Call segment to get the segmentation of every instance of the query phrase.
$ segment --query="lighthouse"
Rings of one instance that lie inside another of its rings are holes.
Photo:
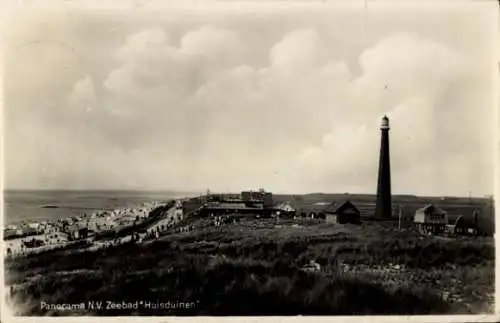
[[[381,139],[379,163],[377,194],[375,217],[381,219],[387,219],[391,218],[392,214],[391,187],[390,161],[389,146],[389,120],[387,116],[383,116],[380,129],[381,133]]]

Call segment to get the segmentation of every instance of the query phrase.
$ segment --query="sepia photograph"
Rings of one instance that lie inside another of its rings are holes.
[[[2,145],[2,208],[3,317],[99,317],[348,316],[495,315],[495,208],[498,173],[498,113],[499,33],[497,1],[252,1],[174,2],[160,6],[151,1],[118,3],[114,6],[50,0],[17,2],[4,10],[1,21]]]

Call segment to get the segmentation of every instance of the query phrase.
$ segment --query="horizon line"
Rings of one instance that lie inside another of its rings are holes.
[[[134,189],[133,188],[127,189],[105,188],[67,188],[3,188],[3,192],[14,191],[64,191],[83,192],[87,191],[102,192],[163,192],[177,193],[198,194],[205,194],[207,190],[167,189],[169,188],[161,189],[142,189],[138,188]],[[409,196],[425,198],[495,198],[494,194],[472,195],[420,195],[413,193],[392,193],[391,196]],[[313,194],[322,195],[361,195],[376,196],[376,193],[371,193],[329,192],[325,192],[313,191],[305,193],[281,192],[275,192],[269,191],[275,195],[315,195]],[[239,193],[247,190],[243,189],[238,190],[221,191],[217,190],[210,190],[212,194],[232,194]],[[258,192],[258,189],[253,190]]]

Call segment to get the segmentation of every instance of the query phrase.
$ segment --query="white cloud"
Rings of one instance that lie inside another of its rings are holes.
[[[137,63],[154,64],[164,53],[166,49],[170,44],[170,39],[164,30],[160,29],[153,29],[149,30],[146,30],[132,34],[128,36],[124,45],[117,52],[117,57],[122,61],[126,63],[137,64]]]
[[[240,62],[243,53],[245,49],[244,45],[238,34],[232,31],[227,30],[210,26],[205,26],[188,33],[182,37],[180,46],[183,52],[204,57],[218,64],[235,64]]]
[[[330,181],[332,189],[339,186],[364,187],[364,191],[370,192],[375,188],[379,152],[378,123],[383,113],[388,113],[392,122],[391,139],[392,171],[399,176],[393,176],[393,185],[397,191],[412,190],[405,183],[409,177],[414,184],[427,173],[427,184],[439,189],[444,178],[449,182],[451,177],[436,176],[450,159],[446,153],[446,147],[437,146],[435,142],[440,133],[435,129],[441,125],[434,120],[441,112],[436,102],[451,82],[458,81],[465,76],[459,56],[448,48],[412,34],[403,34],[392,35],[381,41],[374,47],[365,51],[360,58],[364,71],[362,75],[348,85],[349,94],[340,98],[332,107],[338,117],[333,119],[331,130],[326,133],[319,144],[303,148],[296,156],[295,167],[290,167],[289,172],[299,176],[295,181],[309,184],[323,186],[326,181]],[[471,146],[463,146],[462,150],[466,155]],[[453,128],[461,126],[448,124],[444,127]],[[462,169],[462,172],[471,172],[474,168]],[[344,108],[338,108],[339,102]]]
[[[413,34],[397,34],[382,40],[372,48],[365,51],[360,58],[364,71],[360,77],[354,80],[345,63],[319,59],[314,48],[323,48],[324,43],[315,32],[300,30],[284,37],[270,52],[270,67],[259,69],[243,66],[232,69],[211,81],[199,92],[201,103],[211,111],[224,111],[224,115],[215,112],[209,122],[212,130],[207,138],[204,153],[216,159],[220,154],[220,147],[239,147],[238,152],[227,165],[235,168],[232,177],[235,183],[249,181],[251,175],[260,173],[254,165],[265,166],[270,185],[277,185],[281,190],[291,186],[295,190],[338,190],[344,188],[369,192],[375,190],[378,162],[379,144],[378,129],[381,116],[388,112],[392,122],[391,147],[394,189],[411,193],[412,189],[407,183],[410,177],[412,184],[426,177],[426,184],[437,191],[444,189],[456,174],[456,169],[451,174],[446,164],[457,157],[457,153],[449,154],[447,148],[436,144],[440,125],[437,119],[442,112],[437,104],[441,96],[448,93],[450,85],[468,76],[463,59],[451,49]],[[462,159],[472,147],[465,144],[462,148]],[[271,175],[271,169],[280,169],[281,178]],[[467,136],[476,135],[469,132],[456,139],[466,141]],[[454,129],[461,126],[451,122],[444,127]],[[304,44],[307,49],[293,50],[299,44]],[[461,171],[473,172],[472,166]],[[284,55],[288,49],[290,56]],[[464,161],[461,165],[471,164]]]
[[[81,109],[89,111],[96,105],[97,101],[95,88],[94,83],[90,77],[86,76],[76,82],[70,94],[68,99],[71,106],[77,109]]]
[[[270,58],[271,65],[284,71],[309,69],[325,63],[328,59],[328,55],[327,48],[318,34],[317,31],[308,29],[306,30],[296,30],[287,35],[271,49]]]
[[[461,173],[472,174],[487,156],[475,130],[463,129],[464,120],[480,124],[486,120],[470,111],[486,95],[484,74],[474,70],[483,55],[473,57],[428,37],[412,33],[388,33],[371,47],[359,52],[360,41],[350,42],[349,33],[336,32],[332,41],[328,31],[305,24],[296,30],[277,28],[263,42],[248,39],[255,31],[190,24],[177,28],[146,29],[129,35],[119,47],[110,51],[108,69],[98,72],[105,79],[85,77],[75,83],[68,101],[75,112],[73,122],[58,122],[60,134],[69,140],[54,140],[58,160],[48,159],[39,163],[61,169],[48,175],[55,184],[59,180],[69,185],[72,178],[79,181],[88,173],[89,183],[95,180],[96,185],[133,185],[145,187],[209,187],[217,189],[264,186],[270,189],[293,191],[353,191],[374,192],[378,162],[380,117],[387,112],[391,119],[391,146],[394,190],[402,192],[463,192],[467,186],[479,191],[488,185],[487,172],[476,177],[462,175],[460,181],[453,179]],[[49,131],[43,136],[43,129],[50,126],[49,117],[43,123],[32,118],[43,140],[55,138]],[[349,68],[357,58],[361,67],[360,75]],[[72,160],[77,155],[79,162],[76,172],[72,170]],[[470,86],[465,80],[483,80]],[[46,155],[32,149],[33,157]],[[35,144],[25,139],[26,149]],[[347,61],[332,59],[349,55]],[[36,177],[37,169],[27,173]],[[87,107],[96,107],[88,114]],[[185,31],[187,25],[196,27]],[[343,47],[343,54],[335,51]],[[482,150],[475,157],[479,145]],[[261,55],[254,59],[249,55]]]
[[[398,33],[381,40],[373,47],[364,51],[359,58],[363,73],[355,82],[356,86],[352,88],[352,95],[357,99],[355,105],[361,105],[368,111],[375,111],[379,113],[386,111],[412,97],[428,94],[432,96],[440,95],[455,81],[465,74],[463,60],[460,54],[443,45],[413,33]]]
[[[103,85],[115,96],[128,99],[138,103],[138,106],[152,110],[171,105],[181,105],[186,96],[190,95],[214,73],[220,70],[221,63],[226,66],[239,55],[243,46],[241,41],[234,32],[207,26],[187,33],[180,41],[180,46],[175,46],[164,30],[156,29],[143,31],[129,36],[126,42],[118,51],[118,57],[123,65],[110,72]],[[140,104],[142,100],[146,100],[147,104]]]

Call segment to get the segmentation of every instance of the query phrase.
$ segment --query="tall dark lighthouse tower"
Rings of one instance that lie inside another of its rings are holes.
[[[378,179],[377,196],[375,216],[380,219],[386,219],[391,218],[392,214],[391,187],[390,161],[389,148],[389,120],[386,115],[382,119],[380,130],[381,130],[381,142],[380,151],[379,168]]]

